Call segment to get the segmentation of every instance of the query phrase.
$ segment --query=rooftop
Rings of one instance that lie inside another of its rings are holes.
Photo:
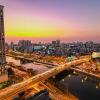
[[[92,54],[92,58],[100,58],[100,52],[93,52]]]

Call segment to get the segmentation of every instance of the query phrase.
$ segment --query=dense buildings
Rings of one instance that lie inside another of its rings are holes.
[[[0,83],[6,81],[8,77],[7,76],[5,65],[6,61],[5,50],[5,43],[4,30],[4,24],[3,11],[3,6],[0,5]]]
[[[19,48],[22,52],[28,52],[29,49],[31,45],[31,41],[29,40],[21,40],[18,42]]]
[[[40,43],[34,44],[36,43],[31,43],[31,41],[27,40],[22,40],[18,42],[18,44],[11,43],[10,47],[12,47],[10,48],[16,51],[30,53],[36,52],[42,54],[48,55],[63,56],[68,56],[66,57],[71,56],[77,56],[91,54],[93,52],[100,52],[100,43],[95,43],[91,41],[85,42],[84,43],[82,42],[64,43],[61,43],[60,40],[56,40],[51,42],[52,43],[46,43],[44,44]]]

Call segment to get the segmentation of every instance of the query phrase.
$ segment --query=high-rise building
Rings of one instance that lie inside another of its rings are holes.
[[[52,45],[55,47],[59,47],[60,45],[60,40],[55,40],[57,41],[52,41]]]
[[[4,25],[3,12],[3,6],[0,6],[0,64],[4,64],[6,62],[5,53],[5,43],[4,30]]]
[[[32,44],[30,40],[20,40],[18,43],[19,49],[20,47],[19,51],[22,52],[28,52],[29,50],[28,49],[31,45],[32,47]]]
[[[20,40],[18,43],[19,46],[27,47],[32,45],[30,44],[32,44],[30,40]]]
[[[5,67],[6,61],[5,48],[5,43],[4,30],[4,22],[3,9],[4,7],[0,5],[0,83],[4,81],[6,81],[7,77],[6,68]]]

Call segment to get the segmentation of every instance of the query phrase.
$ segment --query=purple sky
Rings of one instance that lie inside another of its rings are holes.
[[[85,41],[92,40],[98,42],[100,41],[100,0],[0,0],[0,4],[5,6],[5,11],[4,9],[5,15],[5,25],[6,41],[10,42],[11,41],[16,41],[19,39],[30,39],[36,42],[37,41],[41,40],[42,41],[47,41],[55,39],[60,39],[63,41]]]

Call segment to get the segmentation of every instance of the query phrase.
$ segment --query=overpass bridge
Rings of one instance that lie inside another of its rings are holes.
[[[17,56],[10,54],[6,54],[6,56],[12,57],[16,59],[19,59],[23,62],[27,63],[34,62],[42,64],[54,66],[59,66],[56,64],[50,63],[39,60],[36,59],[31,57],[27,57],[23,55],[24,56],[20,55],[17,55]]]
[[[21,60],[32,62],[34,62],[47,65],[56,66],[60,66],[56,64],[55,64],[42,61],[38,60],[34,58],[30,57],[26,58],[28,57],[25,57],[23,53],[19,54],[21,53],[16,53],[19,55],[17,56],[11,54],[7,54],[7,56],[13,57]],[[79,69],[73,68],[75,67],[70,67],[70,69],[75,71],[79,73],[81,73],[88,76],[93,77],[100,80],[100,75],[97,75],[93,73],[89,72],[89,73],[85,71]],[[90,61],[91,57],[92,56],[87,55],[87,56],[82,57],[85,59],[89,59]],[[15,53],[15,52],[14,51],[14,53]]]
[[[70,68],[72,66],[76,66],[82,63],[87,62],[90,60],[88,58],[84,58],[82,59],[76,60],[71,62],[65,63],[67,64],[60,65],[57,67],[53,68],[48,71],[45,72],[41,74],[39,74],[28,79],[20,83],[13,85],[9,87],[8,87],[6,91],[0,93],[0,100],[10,100],[15,96],[20,93],[28,89],[30,86],[42,81],[43,81],[51,77],[56,75],[65,70]]]
[[[100,75],[94,74],[90,72],[87,72],[83,70],[77,69],[73,67],[70,67],[70,69],[82,74],[89,76],[93,78],[95,78],[99,80],[100,80]]]

